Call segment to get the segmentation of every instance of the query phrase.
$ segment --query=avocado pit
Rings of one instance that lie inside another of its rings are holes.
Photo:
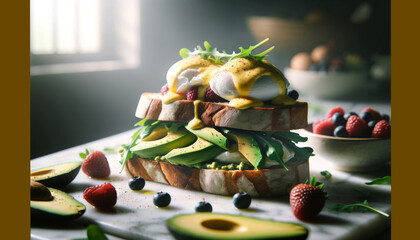
[[[53,197],[49,189],[44,185],[38,182],[33,182],[32,180],[30,184],[31,188],[31,200],[36,201],[49,201],[53,200]]]
[[[204,221],[200,224],[204,227],[213,230],[222,231],[239,232],[243,232],[247,231],[247,227],[239,224],[235,222],[223,219],[209,219]]]

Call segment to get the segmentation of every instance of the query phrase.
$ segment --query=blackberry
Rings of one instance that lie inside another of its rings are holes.
[[[292,89],[288,88],[290,89],[287,89],[287,95],[293,99],[296,100],[299,98],[299,94],[296,90]]]

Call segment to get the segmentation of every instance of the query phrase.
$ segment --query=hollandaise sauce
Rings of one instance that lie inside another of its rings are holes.
[[[188,126],[193,129],[197,129],[205,126],[198,116],[197,110],[200,100],[204,100],[204,93],[210,82],[217,74],[226,73],[230,76],[233,90],[231,91],[237,94],[228,98],[221,96],[229,101],[229,105],[239,109],[263,106],[264,102],[257,98],[252,96],[251,92],[257,80],[263,77],[268,77],[272,79],[278,87],[278,96],[275,92],[270,102],[274,105],[287,105],[294,104],[295,100],[287,96],[287,90],[286,81],[278,69],[267,61],[259,61],[250,57],[235,58],[223,64],[215,64],[214,62],[204,59],[199,56],[193,56],[181,60],[176,63],[168,70],[167,77],[169,92],[163,96],[162,101],[165,105],[181,99],[185,99],[189,88],[198,86],[198,100],[194,101],[194,118],[189,122]],[[223,84],[221,88],[227,88]]]

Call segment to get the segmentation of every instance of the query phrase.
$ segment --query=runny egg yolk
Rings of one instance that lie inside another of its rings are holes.
[[[179,61],[170,67],[166,76],[169,89],[169,92],[162,97],[162,103],[167,104],[181,99],[185,99],[188,89],[194,86],[199,86],[198,99],[203,101],[205,89],[211,85],[215,92],[223,98],[229,100],[229,105],[238,109],[245,109],[264,105],[263,101],[271,100],[272,105],[287,105],[294,104],[295,100],[287,96],[287,91],[286,80],[277,68],[265,60],[259,61],[252,58],[237,58],[229,61],[222,65],[216,64],[211,61],[202,58],[198,56],[194,56]],[[278,90],[270,91],[272,95],[267,99],[257,98],[254,93],[259,79],[263,80],[271,79],[271,84],[268,88],[278,87]],[[198,115],[194,119],[196,128],[200,128],[203,124],[199,123]],[[197,102],[194,106],[197,112]]]

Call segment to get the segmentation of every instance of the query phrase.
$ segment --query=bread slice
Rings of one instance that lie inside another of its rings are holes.
[[[134,157],[127,161],[126,170],[131,176],[140,176],[149,181],[153,181],[189,190],[194,190],[223,195],[233,195],[238,192],[246,192],[255,197],[263,197],[285,195],[289,193],[292,187],[309,179],[309,168],[308,159],[291,159],[288,163],[288,171],[280,166],[275,168],[256,170],[224,170],[202,169],[173,165],[167,162],[161,162]]]
[[[206,126],[214,127],[215,126],[241,129],[243,130],[266,131],[284,131],[305,128],[307,125],[307,118],[308,106],[307,102],[298,100],[295,105],[283,106],[273,106],[255,107],[244,110],[240,110],[230,106],[226,103],[204,102],[200,102],[197,109],[199,117]],[[161,94],[157,93],[143,93],[139,101],[135,115],[139,118],[144,118],[152,120],[183,122],[187,123],[194,118],[194,106],[193,101],[185,100],[179,100],[169,104],[162,104],[161,98]]]

